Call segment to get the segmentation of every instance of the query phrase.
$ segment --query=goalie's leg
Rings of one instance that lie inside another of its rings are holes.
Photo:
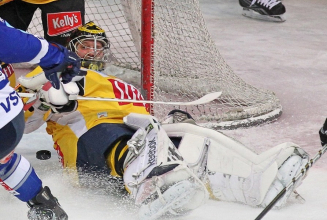
[[[198,177],[206,182],[213,199],[244,203],[253,206],[267,206],[276,196],[301,170],[309,160],[308,154],[295,144],[288,142],[277,146],[259,155],[246,148],[243,144],[219,132],[187,123],[173,123],[177,120],[167,120],[167,124],[162,126],[172,139],[180,138],[178,149],[189,166]],[[289,197],[299,185],[303,178],[301,178],[285,195],[276,205],[276,207],[282,207],[286,202]],[[174,117],[174,114],[170,116]],[[184,118],[190,118],[185,116]]]
[[[302,168],[306,165],[309,160],[309,155],[305,151],[300,148],[294,148],[294,152],[279,166],[278,173],[275,179],[271,185],[263,201],[260,206],[265,207],[283,190],[283,188],[287,186],[292,180],[296,176],[300,173]],[[283,207],[286,203],[288,199],[295,190],[302,182],[306,175],[304,175],[287,191],[283,197],[281,197],[275,205],[274,208],[279,208]]]
[[[135,199],[135,203],[141,206],[139,213],[139,219],[155,219],[165,214],[180,215],[187,213],[201,205],[207,200],[208,194],[203,184],[186,165],[179,153],[168,137],[165,132],[152,116],[135,114],[131,114],[124,118],[124,122],[128,125],[135,128],[139,128],[132,138],[128,143],[129,147],[129,151],[125,160],[124,165],[125,170],[124,175],[124,181],[127,188]]]

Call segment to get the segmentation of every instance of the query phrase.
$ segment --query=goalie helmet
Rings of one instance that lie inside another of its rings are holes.
[[[90,69],[98,71],[103,70],[106,62],[109,62],[110,53],[109,48],[110,45],[104,30],[95,24],[91,21],[72,32],[69,38],[67,48],[76,53],[81,59],[81,66]]]

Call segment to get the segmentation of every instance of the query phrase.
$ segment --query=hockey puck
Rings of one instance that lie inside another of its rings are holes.
[[[40,150],[36,152],[36,158],[40,160],[46,160],[51,158],[51,152],[47,150]]]

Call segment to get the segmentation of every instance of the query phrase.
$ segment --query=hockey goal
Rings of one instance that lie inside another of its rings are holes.
[[[86,21],[93,21],[98,25],[105,29],[111,44],[112,59],[105,71],[134,84],[141,89],[143,94],[147,99],[159,101],[191,101],[211,92],[222,91],[222,97],[208,104],[195,106],[182,106],[152,105],[151,112],[161,120],[171,110],[175,108],[185,110],[191,113],[197,121],[203,126],[215,129],[231,129],[252,126],[272,121],[281,115],[282,111],[280,102],[273,92],[253,87],[245,82],[233,72],[221,56],[210,36],[200,9],[198,0],[86,0]],[[28,31],[35,34],[43,36],[43,32],[39,13],[37,13]]]

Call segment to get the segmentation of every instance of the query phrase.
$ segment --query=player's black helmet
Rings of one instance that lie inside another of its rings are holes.
[[[72,51],[76,53],[81,59],[81,65],[86,68],[96,70],[103,70],[105,66],[105,63],[109,61],[110,53],[109,48],[110,44],[107,38],[104,30],[91,21],[72,32],[69,38],[67,48]],[[88,53],[82,55],[79,51],[79,49],[84,51],[88,50]],[[93,42],[90,47],[90,43],[86,42]],[[98,46],[100,41],[101,45],[100,47]]]

